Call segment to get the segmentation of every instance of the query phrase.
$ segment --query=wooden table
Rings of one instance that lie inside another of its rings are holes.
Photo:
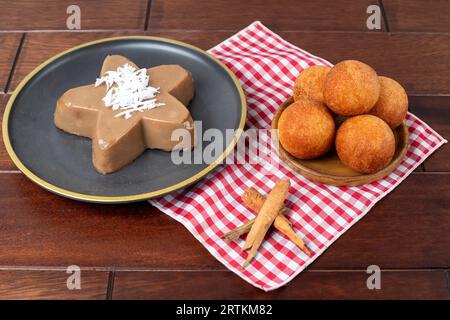
[[[450,148],[446,145],[436,152],[403,183],[374,207],[369,214],[347,232],[313,264],[287,286],[269,293],[254,288],[227,270],[206,251],[184,227],[145,202],[115,206],[87,204],[64,199],[39,188],[17,170],[0,143],[0,298],[53,298],[122,299],[139,298],[302,299],[354,298],[383,299],[449,299],[450,237]],[[362,60],[370,64],[381,74],[393,77],[405,86],[410,98],[410,109],[446,138],[450,139],[450,25],[447,18],[450,14],[450,1],[435,1],[431,4],[420,0],[342,0],[330,2],[325,0],[298,1],[284,0],[270,1],[242,0],[142,0],[128,1],[116,0],[76,0],[81,9],[81,31],[66,31],[66,9],[73,0],[34,0],[12,1],[0,0],[0,103],[2,112],[10,94],[24,76],[40,63],[58,52],[84,42],[114,35],[157,35],[184,41],[206,50],[255,20],[259,20],[288,40],[315,54],[334,62],[350,58]],[[366,7],[371,4],[379,4],[383,10],[382,30],[369,31],[366,26]],[[382,290],[368,290],[366,286],[366,267],[375,264],[382,268]],[[82,290],[68,290],[66,286],[66,267],[78,264],[82,269]]]

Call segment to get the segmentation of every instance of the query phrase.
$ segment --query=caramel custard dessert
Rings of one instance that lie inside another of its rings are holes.
[[[193,119],[186,107],[193,97],[194,93],[194,82],[190,72],[178,65],[162,65],[147,69],[139,69],[133,62],[122,56],[116,55],[106,56],[101,69],[100,77],[95,84],[87,85],[68,90],[61,96],[57,102],[54,120],[56,127],[69,133],[85,137],[91,138],[93,143],[92,151],[93,165],[98,172],[104,174],[111,173],[120,169],[130,163],[144,152],[147,148],[168,151],[179,149],[191,149],[194,144],[194,130]],[[190,136],[190,141],[172,140],[171,135],[175,129],[186,129]]]

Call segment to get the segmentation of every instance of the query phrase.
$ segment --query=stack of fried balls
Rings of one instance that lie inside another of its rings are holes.
[[[287,152],[300,159],[311,159],[319,157],[326,153],[335,145],[338,157],[344,164],[358,172],[367,174],[376,172],[388,166],[394,155],[396,144],[393,130],[403,123],[408,109],[408,97],[403,87],[397,82],[391,78],[380,76],[367,64],[354,60],[345,60],[331,68],[326,66],[314,66],[304,70],[296,79],[293,91],[294,102],[284,110],[279,119],[278,126],[280,143]],[[337,117],[346,119],[337,127],[336,121]]]

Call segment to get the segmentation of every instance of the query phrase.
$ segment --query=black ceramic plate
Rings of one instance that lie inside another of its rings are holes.
[[[245,122],[246,110],[245,97],[235,77],[222,63],[198,48],[179,42],[167,39],[152,37],[120,37],[91,42],[66,51],[46,61],[32,72],[21,82],[11,98],[6,108],[3,121],[3,136],[6,148],[13,161],[24,174],[39,185],[55,193],[75,199],[96,202],[116,203],[142,200],[160,196],[188,185],[200,179],[217,166],[234,146],[236,139],[225,143],[225,151],[214,156],[216,161],[212,163],[174,165],[170,153],[156,150],[148,150],[129,165],[114,173],[102,176],[93,168],[91,154],[91,140],[62,132],[53,124],[53,116],[57,99],[68,89],[82,85],[93,83],[98,76],[103,59],[109,54],[118,54],[128,57],[140,67],[149,67],[165,64],[178,64],[191,72],[195,82],[195,96],[188,107],[194,120],[202,121],[203,132],[210,128],[217,128],[225,134],[225,130],[243,128]]]

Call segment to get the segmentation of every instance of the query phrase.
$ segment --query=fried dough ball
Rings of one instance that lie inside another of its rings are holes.
[[[384,120],[391,128],[395,128],[401,124],[405,118],[408,108],[408,97],[403,87],[397,82],[390,78],[381,76],[379,77],[380,87],[380,95],[378,100],[374,107],[370,111],[370,113]]]
[[[297,78],[294,85],[293,92],[293,96],[295,101],[305,98],[307,99],[316,100],[320,102],[324,102],[323,91],[324,84],[326,76],[331,69],[330,67],[326,66],[320,66],[316,65],[304,70],[300,74]]]
[[[356,171],[363,173],[374,173],[386,167],[391,161],[394,155],[395,149],[395,137],[390,127],[381,119],[372,115],[360,115],[348,119],[341,125],[337,131],[335,144],[337,153],[340,159],[343,163]]]
[[[355,60],[346,60],[335,65],[329,72],[326,77],[323,91],[325,101],[329,108],[339,115],[348,116],[360,115],[368,112],[375,104],[379,98],[380,86],[377,74],[371,67],[366,64]]]
[[[303,159],[310,159],[318,157],[326,153],[333,144],[335,135],[335,123],[327,107],[322,103],[317,101],[302,99],[290,105],[284,110],[279,119],[278,126],[280,143],[289,153],[298,158]]]

